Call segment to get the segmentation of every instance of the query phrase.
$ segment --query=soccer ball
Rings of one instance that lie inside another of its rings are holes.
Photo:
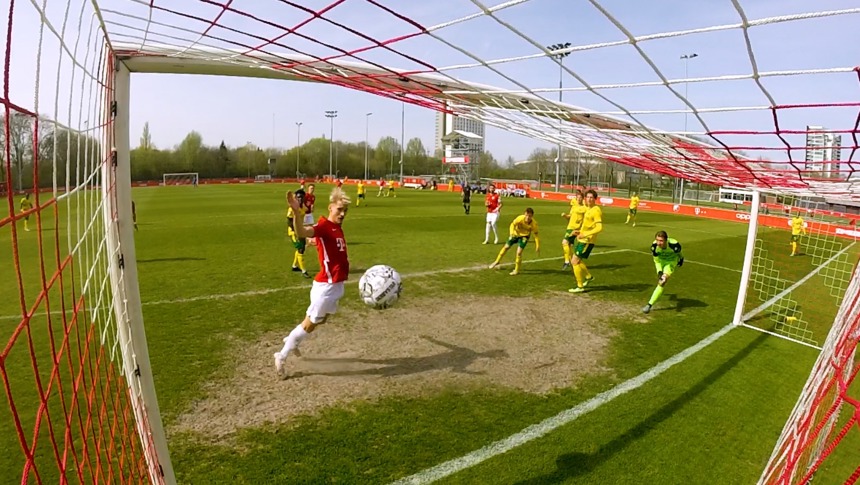
[[[399,298],[402,288],[402,284],[400,275],[396,270],[389,266],[385,265],[376,265],[369,268],[362,276],[359,281],[359,294],[364,303],[375,308],[387,308],[394,304]]]

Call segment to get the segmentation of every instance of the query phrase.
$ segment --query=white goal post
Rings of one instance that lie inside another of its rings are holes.
[[[199,174],[196,172],[185,172],[181,173],[163,173],[163,181],[162,185],[166,186],[169,185],[190,185],[197,186],[199,181]]]

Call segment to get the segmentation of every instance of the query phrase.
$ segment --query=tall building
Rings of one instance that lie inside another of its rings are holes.
[[[485,124],[479,121],[458,117],[442,112],[437,112],[436,114],[434,151],[444,151],[444,147],[441,140],[444,135],[456,130],[477,134],[481,139],[473,142],[469,152],[479,153],[484,151],[485,147],[484,139],[485,133]]]
[[[826,128],[819,126],[807,126],[806,143],[806,156],[805,158],[807,170],[818,173],[822,178],[840,178],[841,174],[839,173],[841,157],[841,136],[833,133],[827,132]]]

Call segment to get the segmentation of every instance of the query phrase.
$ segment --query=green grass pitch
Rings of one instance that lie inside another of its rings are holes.
[[[396,308],[422,305],[431,299],[461,305],[473,298],[499,298],[540,306],[548,296],[572,322],[584,307],[607,304],[636,309],[646,303],[657,280],[648,250],[657,229],[682,242],[686,260],[649,316],[622,312],[600,321],[601,331],[612,338],[595,371],[551,392],[537,393],[497,385],[464,387],[455,383],[415,396],[392,395],[327,407],[309,414],[239,430],[220,440],[175,427],[180,419],[222,385],[233,385],[239,348],[258,345],[262,336],[285,335],[300,321],[307,306],[310,282],[290,270],[293,252],[285,232],[285,184],[134,188],[139,230],[135,235],[141,297],[158,397],[169,436],[173,464],[180,483],[386,483],[410,476],[518,433],[637,376],[726,326],[733,316],[747,230],[746,225],[639,211],[636,228],[624,224],[625,210],[604,207],[604,228],[588,264],[597,279],[584,296],[565,293],[574,283],[571,272],[560,271],[564,203],[505,198],[499,225],[502,240],[513,217],[532,206],[541,229],[541,254],[528,245],[521,275],[486,269],[501,246],[483,245],[484,215],[480,195],[473,197],[472,215],[464,215],[458,194],[400,189],[397,198],[377,198],[370,189],[367,207],[351,208],[344,225],[355,282],[371,264],[389,264],[404,275],[404,293]],[[440,483],[752,483],[757,480],[817,355],[816,350],[740,327],[648,383],[544,435],[442,479]],[[837,307],[819,301],[828,296],[818,275],[793,294],[813,296],[799,302],[822,342]],[[317,330],[318,346],[325,347],[327,333],[357,312],[365,312],[371,326],[377,313],[362,309],[354,283],[348,287],[339,314]],[[844,450],[856,449],[860,439],[854,432],[820,475],[845,478],[857,465]],[[812,258],[787,258],[778,258],[785,279],[795,282],[814,269]],[[19,450],[5,403],[0,408],[0,448]],[[12,278],[0,290],[0,316],[20,314]],[[787,231],[763,230],[760,234],[776,252],[788,253]],[[20,476],[18,452],[0,455],[0,476]],[[19,233],[22,260],[34,269],[37,253],[29,247],[35,233]],[[265,351],[265,373],[276,379],[270,360],[280,343],[276,337]],[[324,213],[329,187],[319,186],[316,215]],[[19,393],[15,404],[24,409],[36,401],[34,393]],[[442,328],[456,329],[472,323],[467,319],[451,319]],[[312,274],[318,267],[313,247],[305,258]],[[518,338],[528,342],[537,330],[524,325]],[[384,320],[395,335],[398,323]],[[10,328],[17,320],[0,320]],[[19,351],[17,363],[28,365]],[[513,263],[513,250],[504,260]]]

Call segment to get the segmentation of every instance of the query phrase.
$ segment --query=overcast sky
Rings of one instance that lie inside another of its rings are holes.
[[[249,142],[262,146],[292,147],[297,142],[297,122],[301,122],[301,140],[328,134],[330,126],[324,110],[338,110],[334,138],[356,142],[364,141],[368,111],[371,143],[388,134],[400,138],[400,102],[339,87],[311,83],[211,76],[136,74],[132,75],[131,136],[135,145],[146,121],[157,147],[174,147],[192,130],[200,132],[206,144],[240,145]],[[500,22],[483,15],[432,32],[474,58],[424,34],[388,45],[456,78],[503,88],[556,88],[559,80],[559,66],[547,58],[496,64],[497,73],[487,68],[445,69],[450,66],[540,53],[537,46],[563,42],[581,46],[658,33],[740,23],[740,15],[730,0],[600,0],[531,0],[497,12]],[[638,49],[630,44],[577,51],[565,59],[563,64],[591,86],[649,82],[685,77],[682,54],[698,54],[688,65],[690,78],[749,75],[753,69],[742,29],[728,29],[639,42]],[[789,22],[774,22],[751,28],[749,39],[759,72],[855,67],[860,63],[860,14],[852,14]],[[764,77],[760,86],[751,79],[690,82],[688,100],[699,109],[769,106],[768,92],[777,105],[848,103],[860,99],[860,82],[856,73],[845,73]],[[176,4],[157,2],[235,29],[211,28],[201,44],[220,47],[261,44],[245,32],[269,39],[285,33],[276,26],[294,26],[309,16],[284,3],[265,0],[235,0],[230,6],[271,24],[229,11],[220,16],[218,7],[188,0]],[[146,28],[147,42],[189,45],[208,25],[126,0],[98,0],[112,41],[135,41]],[[15,42],[10,70],[10,100],[32,109],[38,22],[32,3],[18,2],[15,9]],[[682,110],[683,102],[664,85],[651,87],[600,89],[602,98],[589,91],[565,92],[564,102],[601,112],[618,112],[612,102],[630,110]],[[414,33],[417,27],[363,0],[346,0],[323,14],[332,21],[348,25],[377,40],[387,40]],[[308,38],[288,34],[279,41],[313,55],[325,56],[337,53],[309,38],[350,50],[369,45],[367,40],[317,18],[297,30]],[[440,0],[429,2],[381,1],[426,29],[480,11],[470,0]],[[776,112],[780,129],[803,130],[806,125],[821,125],[834,129],[853,129],[858,113],[857,106],[842,107],[782,108]],[[857,9],[859,0],[740,0],[748,20],[815,11]],[[744,110],[700,114],[710,130],[774,131],[774,114],[768,110]],[[485,147],[499,159],[524,159],[534,148],[548,144],[489,127]],[[52,112],[58,45],[46,32],[41,53],[40,112]],[[405,138],[420,137],[429,150],[434,146],[434,111],[410,105],[406,106]],[[427,68],[412,60],[377,48],[358,55],[361,59],[403,69]],[[636,115],[638,121],[667,131],[683,131],[686,119],[683,113]],[[720,135],[729,146],[782,146],[778,136]],[[67,1],[49,0],[47,12],[54,28],[61,32]],[[333,3],[328,0],[305,0],[302,4],[317,11]],[[688,131],[698,132],[706,130],[695,116],[687,116]],[[584,85],[565,72],[563,86],[580,88]],[[69,19],[77,22],[79,0],[71,0]],[[793,146],[803,145],[799,135],[786,137]],[[63,35],[69,45],[74,39],[71,27]],[[0,11],[8,12],[8,0],[0,0]],[[67,109],[60,105],[57,117],[68,117]],[[542,93],[547,99],[557,99],[557,92]],[[91,16],[85,14],[81,24],[89,27]],[[185,30],[163,27],[162,22]],[[264,48],[276,54],[277,46]]]

